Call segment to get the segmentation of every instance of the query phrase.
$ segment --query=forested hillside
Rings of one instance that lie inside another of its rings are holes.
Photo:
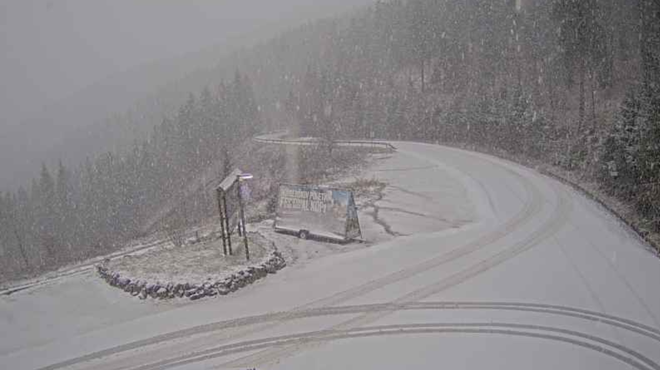
[[[217,162],[231,164],[231,154],[241,142],[260,130],[260,120],[250,81],[238,72],[232,81],[205,89],[198,95],[191,94],[175,115],[166,117],[154,130],[149,139],[135,145],[132,151],[124,153],[107,153],[86,161],[76,168],[68,169],[61,164],[53,172],[43,165],[40,175],[27,189],[23,187],[13,194],[5,193],[0,198],[0,236],[2,271],[0,278],[56,267],[68,262],[113,251],[127,241],[141,235],[146,225],[163,204],[179,198],[190,180]],[[227,170],[220,165],[220,171]]]
[[[340,138],[373,138],[466,144],[485,150],[493,149],[559,166],[600,183],[603,190],[630,204],[642,215],[649,230],[660,231],[660,15],[660,0],[392,0],[379,2],[352,14],[316,22],[287,32],[249,50],[241,51],[204,75],[210,88],[182,103],[180,111],[157,127],[149,140],[136,146],[131,153],[105,154],[70,171],[60,166],[52,175],[46,167],[26,190],[3,195],[0,205],[2,260],[15,262],[16,266],[48,265],[50,260],[68,260],[79,251],[100,247],[111,249],[113,244],[135,236],[149,213],[196,173],[228,153],[228,142],[243,140],[257,132],[284,128],[298,135],[320,136],[330,141]],[[231,83],[220,84],[220,80],[239,67],[244,76],[237,75]]]
[[[413,0],[382,2],[352,18],[321,23],[306,32],[303,44],[314,45],[314,52],[291,52],[308,60],[304,71],[298,71],[289,95],[282,100],[285,110],[302,135],[322,136],[328,139],[366,137],[462,144],[485,150],[504,150],[513,155],[542,161],[577,173],[580,177],[599,181],[603,190],[632,205],[643,219],[643,227],[650,231],[660,231],[660,21],[660,2],[653,0],[620,0],[488,1]]]

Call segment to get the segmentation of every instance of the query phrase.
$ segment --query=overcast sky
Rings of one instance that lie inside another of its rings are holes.
[[[229,38],[252,32],[276,21],[290,19],[293,24],[302,20],[346,10],[350,7],[372,2],[369,0],[105,0],[0,0],[0,111],[0,136],[2,128],[19,122],[49,104],[55,103],[88,85],[121,71],[149,62],[170,58],[222,43]]]

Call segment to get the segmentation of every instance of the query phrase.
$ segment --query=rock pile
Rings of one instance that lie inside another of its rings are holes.
[[[208,281],[200,283],[173,283],[149,282],[145,280],[132,279],[121,275],[108,269],[105,262],[96,266],[99,274],[107,283],[141,299],[146,299],[150,297],[156,299],[187,298],[194,300],[209,296],[226,295],[254,282],[285,267],[286,263],[279,251],[272,251],[265,261],[255,266],[250,266],[217,281]]]

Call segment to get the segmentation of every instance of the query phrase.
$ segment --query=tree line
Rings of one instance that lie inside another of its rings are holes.
[[[526,0],[493,2],[488,0],[393,0],[381,1],[359,13],[306,26],[306,37],[295,54],[307,56],[305,66],[288,79],[288,95],[278,97],[291,126],[302,134],[328,138],[378,138],[464,144],[480,148],[500,150],[553,164],[578,173],[582,177],[598,181],[605,191],[633,205],[651,230],[660,231],[660,4],[655,0],[563,0],[541,1]]]
[[[237,72],[233,80],[219,83],[214,89],[206,88],[196,95],[191,94],[176,114],[164,118],[147,140],[136,142],[129,152],[108,152],[87,160],[71,170],[60,163],[56,169],[50,169],[43,165],[39,176],[27,187],[21,187],[17,191],[0,193],[0,280],[54,268],[69,262],[113,251],[131,239],[143,235],[145,224],[162,205],[184,196],[181,191],[189,181],[214,163],[224,163],[220,170],[225,172],[233,159],[231,154],[244,139],[253,135],[259,128],[259,114],[251,83],[247,77]]]

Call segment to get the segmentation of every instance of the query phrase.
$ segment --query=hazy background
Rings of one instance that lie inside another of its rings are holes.
[[[136,101],[160,87],[197,69],[211,67],[233,46],[246,46],[308,20],[345,11],[355,6],[371,3],[371,0],[180,0],[109,0],[105,1],[79,0],[48,1],[30,0],[1,0],[0,5],[0,135],[0,190],[8,190],[24,183],[37,173],[41,160],[51,164],[61,157],[67,162],[74,162],[93,149],[85,147],[86,139],[107,116],[126,111]]]

